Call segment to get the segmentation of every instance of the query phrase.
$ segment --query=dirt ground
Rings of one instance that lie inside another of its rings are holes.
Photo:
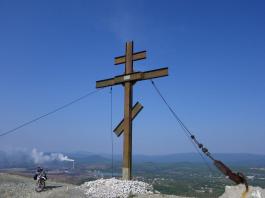
[[[40,193],[35,192],[34,188],[35,186],[35,181],[32,179],[24,177],[14,175],[10,175],[5,173],[0,173],[0,197],[3,198],[58,198],[86,198],[85,194],[80,190],[74,187],[76,187],[76,186],[69,184],[60,183],[52,182],[48,180],[46,184],[46,187],[44,191]]]
[[[37,193],[34,189],[35,185],[35,181],[32,179],[25,177],[15,175],[11,175],[6,173],[0,173],[0,197],[3,198],[87,198],[87,197],[82,190],[78,189],[77,186],[69,184],[62,183],[52,182],[48,180],[46,184],[46,188],[43,192]],[[139,198],[180,198],[180,197],[168,195],[141,195],[143,196],[139,196]]]

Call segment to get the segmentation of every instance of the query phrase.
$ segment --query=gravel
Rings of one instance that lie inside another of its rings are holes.
[[[115,198],[117,197],[122,198],[126,198],[130,196],[141,195],[147,195],[154,194],[154,191],[152,186],[146,183],[139,181],[132,181],[120,180],[113,178],[109,179],[101,179],[93,181],[87,182],[80,186],[81,189],[84,190],[85,194],[89,197],[98,198]]]

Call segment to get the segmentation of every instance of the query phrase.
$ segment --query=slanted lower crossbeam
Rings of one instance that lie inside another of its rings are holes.
[[[132,109],[132,120],[138,115],[143,108],[143,106],[138,102],[137,102]],[[114,131],[114,132],[118,137],[123,133],[124,129],[124,118],[117,126],[113,131]]]

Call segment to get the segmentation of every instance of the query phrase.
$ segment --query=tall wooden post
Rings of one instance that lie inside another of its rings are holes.
[[[125,179],[130,180],[131,178],[132,156],[132,101],[133,88],[131,80],[127,82],[125,82],[124,87],[125,98],[124,99],[124,143],[123,148],[124,146],[123,153],[123,167],[122,171],[123,179]],[[125,70],[125,74],[128,74],[133,73],[133,62],[132,58],[133,52],[133,42],[127,42],[126,45],[126,57]]]
[[[166,76],[168,75],[168,68],[163,68],[159,69],[145,72],[133,72],[133,61],[141,60],[146,58],[146,51],[143,51],[135,53],[133,51],[133,42],[131,41],[126,43],[126,52],[124,56],[120,56],[115,58],[115,65],[121,64],[125,64],[125,72],[124,74],[110,79],[102,80],[96,82],[96,87],[99,88],[121,84],[124,86],[124,117],[123,119],[114,130],[114,131],[118,137],[124,132],[123,158],[123,164],[122,173],[123,179],[128,180],[132,179],[132,121],[138,114],[142,110],[143,106],[138,102],[137,102],[132,109],[133,99],[133,86],[137,81],[144,80]]]

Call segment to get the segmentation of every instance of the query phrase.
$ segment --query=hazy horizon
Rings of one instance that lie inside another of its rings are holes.
[[[44,154],[55,153],[69,154],[82,153],[87,154],[104,156],[106,155],[111,156],[112,154],[112,153],[111,152],[95,152],[87,150],[74,150],[70,151],[56,150],[39,150],[37,149],[38,151],[39,152],[46,153]],[[133,153],[134,156],[165,156],[176,155],[181,154],[179,155],[186,154],[193,154],[197,155],[199,154],[195,151],[190,151],[192,152],[178,152],[172,153],[154,154],[137,153]],[[25,153],[29,153],[35,150],[36,148],[28,149],[25,148],[21,149],[14,148],[10,149],[4,149],[0,150],[0,152],[11,153],[9,154],[22,152]],[[257,155],[265,156],[265,154],[259,153],[236,153],[226,153],[219,152],[215,153],[210,153],[214,156],[215,155]],[[120,156],[124,154],[120,152],[121,153],[113,153],[114,154],[113,155],[118,156]]]

